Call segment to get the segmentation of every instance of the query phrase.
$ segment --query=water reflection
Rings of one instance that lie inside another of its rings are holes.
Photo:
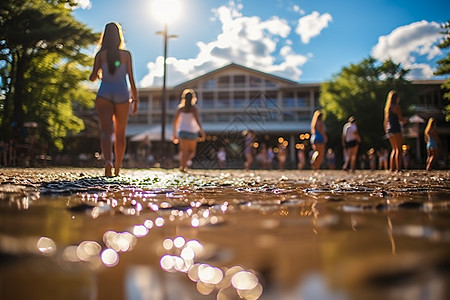
[[[165,239],[161,246],[169,253],[163,255],[160,260],[160,265],[163,270],[167,272],[176,272],[187,273],[188,278],[192,281],[196,283],[196,287],[199,293],[203,295],[208,295],[217,290],[217,299],[228,299],[225,295],[231,293],[230,289],[234,290],[234,294],[244,299],[259,299],[263,292],[263,289],[256,274],[250,270],[246,270],[240,266],[235,266],[222,269],[209,264],[197,262],[203,258],[205,247],[197,240],[190,240],[186,242],[185,238],[179,236],[173,239]]]
[[[392,174],[382,173],[303,173],[293,172],[275,173],[197,174],[189,175],[170,172],[138,172],[115,179],[87,178],[42,184],[40,190],[31,184],[1,184],[0,190],[0,257],[31,257],[54,264],[70,277],[74,270],[85,269],[99,277],[107,275],[109,280],[99,280],[98,289],[119,296],[125,277],[128,299],[176,299],[195,288],[195,293],[186,299],[228,299],[336,299],[397,298],[401,290],[413,300],[424,294],[443,300],[448,294],[448,245],[450,238],[448,215],[449,175],[445,173],[429,176],[418,173]],[[9,272],[20,264],[12,259],[11,270],[0,264],[1,271],[20,283],[24,276]],[[0,275],[0,285],[7,286],[6,282],[5,275]],[[50,269],[44,269],[41,273],[52,274]],[[108,284],[112,278],[117,278],[115,284]],[[47,275],[46,282],[56,282]],[[115,299],[100,295],[98,299]],[[24,263],[21,269],[32,269]]]

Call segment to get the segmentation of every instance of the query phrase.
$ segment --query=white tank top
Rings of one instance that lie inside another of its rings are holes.
[[[178,131],[183,131],[187,132],[196,133],[199,131],[199,127],[194,117],[193,113],[180,112],[179,128]]]

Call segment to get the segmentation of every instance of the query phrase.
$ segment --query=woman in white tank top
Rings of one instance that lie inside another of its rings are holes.
[[[181,100],[174,118],[173,129],[173,139],[174,143],[179,142],[180,164],[180,171],[186,172],[188,168],[188,162],[192,160],[195,155],[197,143],[197,139],[200,135],[203,139],[205,135],[198,117],[198,112],[195,106],[197,99],[195,92],[191,89],[185,89],[181,96]]]

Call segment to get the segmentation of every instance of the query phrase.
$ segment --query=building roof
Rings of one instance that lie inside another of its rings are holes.
[[[299,83],[282,77],[260,71],[247,67],[235,63],[231,63],[224,66],[187,81],[175,86],[174,88],[183,88],[191,86],[194,82],[200,81],[218,74],[223,73],[227,71],[235,69],[241,71],[242,71],[256,75],[256,76],[274,80],[287,85],[296,85]]]

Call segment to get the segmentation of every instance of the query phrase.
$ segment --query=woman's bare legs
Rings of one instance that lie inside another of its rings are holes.
[[[121,104],[115,104],[110,101],[100,97],[96,98],[96,109],[98,114],[101,132],[100,141],[102,153],[105,160],[105,176],[112,176],[112,170],[113,166],[112,162],[113,134],[115,135],[114,149],[115,157],[115,176],[119,175],[120,170],[125,152],[126,144],[126,140],[125,131],[128,118],[129,106],[129,101]]]
[[[350,169],[352,172],[355,171],[356,166],[356,162],[358,150],[359,146],[358,145],[353,147],[352,147],[348,149],[348,154],[350,162]]]
[[[324,157],[325,145],[326,144],[314,144],[313,147],[313,151],[314,149],[317,153],[317,155],[314,160],[314,156],[316,156],[313,154],[312,168],[313,170],[317,170],[320,169]]]
[[[394,133],[396,134],[392,134],[389,138],[391,145],[392,148],[390,158],[390,170],[391,172],[396,171],[400,171],[401,169],[401,148],[403,141],[403,137],[401,133]]]
[[[128,102],[119,104],[115,104],[115,110],[113,120],[114,121],[115,137],[114,151],[115,153],[115,175],[117,176],[119,175],[126,149],[126,127],[128,119],[129,111],[129,107],[130,103]]]
[[[426,162],[426,170],[428,171],[432,170],[433,165],[438,153],[437,154],[437,150],[433,148],[427,150],[428,156]]]
[[[197,142],[196,140],[180,139],[180,166],[180,170],[185,171],[188,169],[188,161],[192,159],[195,155],[196,150]]]
[[[112,141],[112,137],[114,133],[114,123],[113,119],[114,109],[114,105],[112,102],[100,97],[97,97],[96,102],[96,108],[99,120],[100,130],[100,143],[102,154],[104,158],[105,162],[105,176],[112,176],[112,166],[113,168],[112,159],[112,147],[113,143]]]

